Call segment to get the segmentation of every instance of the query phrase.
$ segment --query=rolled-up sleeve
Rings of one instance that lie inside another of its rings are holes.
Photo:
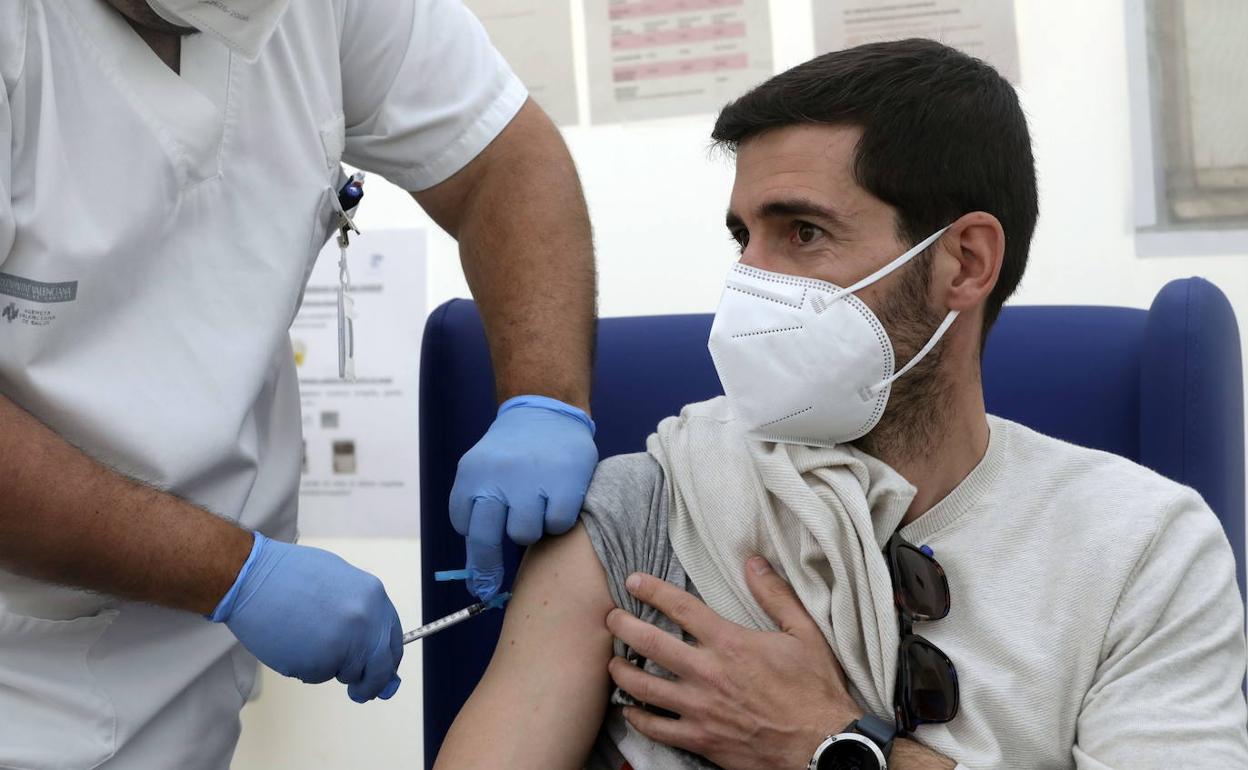
[[[459,0],[348,0],[340,46],[345,130],[344,161],[382,176],[412,192],[437,185],[470,162],[504,129],[527,99],[526,90],[488,38],[483,26]]]

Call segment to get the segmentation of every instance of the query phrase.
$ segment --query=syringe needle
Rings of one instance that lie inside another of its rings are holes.
[[[436,620],[405,633],[401,639],[404,645],[416,640],[421,639],[462,622],[489,609],[503,606],[510,597],[510,593],[502,593],[487,602],[479,602],[442,618]]]
[[[482,611],[485,607],[484,603],[478,603],[412,630],[403,635],[403,643],[406,644],[455,625]]]

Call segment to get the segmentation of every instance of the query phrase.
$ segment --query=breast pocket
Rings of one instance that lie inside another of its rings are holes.
[[[88,667],[88,654],[117,616],[116,610],[105,610],[93,616],[61,621],[44,620],[0,611],[0,767],[9,770],[85,770],[99,766],[115,753],[116,716],[112,702],[102,693]]]
[[[309,263],[314,260],[334,232],[337,218],[334,203],[336,195],[334,189],[331,185],[324,188],[318,201],[312,223],[310,239],[308,247]]]

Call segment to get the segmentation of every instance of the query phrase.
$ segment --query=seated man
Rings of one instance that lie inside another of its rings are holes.
[[[1231,551],[1216,518],[1196,493],[1117,456],[1073,446],[985,413],[979,365],[984,336],[1023,274],[1038,207],[1027,125],[1013,89],[986,64],[932,41],[910,40],[831,52],[777,76],[723,109],[712,137],[737,156],[727,226],[742,255],[730,273],[709,344],[727,395],[665,419],[643,453],[603,461],[590,486],[580,527],[527,553],[491,665],[444,742],[437,768],[729,768],[878,767],[884,754],[892,768],[1248,768],[1244,619]]]

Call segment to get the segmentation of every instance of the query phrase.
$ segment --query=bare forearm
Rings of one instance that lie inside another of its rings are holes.
[[[0,395],[0,516],[0,567],[32,578],[205,614],[211,611],[232,583],[252,547],[251,533],[169,494],[145,486],[120,476],[88,457],[10,401]]]
[[[915,741],[907,739],[898,739],[894,743],[888,764],[890,769],[903,770],[954,770],[956,762],[938,753]]]
[[[595,306],[595,282],[591,235],[585,203],[575,168],[560,136],[543,116],[531,126],[517,126],[531,138],[524,151],[510,151],[497,158],[498,172],[487,175],[473,205],[469,208],[460,242],[465,274],[481,307],[493,358],[499,401],[524,393],[544,394],[587,409]]]
[[[592,239],[584,198],[573,162],[557,130],[540,109],[530,101],[487,149],[439,192],[416,194],[417,200],[458,239],[465,275],[482,311],[495,373],[499,401],[521,394],[543,394],[587,409],[595,316],[595,279]]]

